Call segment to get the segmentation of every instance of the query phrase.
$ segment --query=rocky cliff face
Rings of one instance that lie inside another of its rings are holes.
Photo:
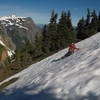
[[[2,63],[7,59],[8,55],[7,50],[4,48],[3,48],[0,55],[0,63]]]
[[[2,44],[2,45],[6,45],[7,48],[10,48],[10,49],[15,50],[16,47],[15,44],[13,42],[10,37],[8,35],[5,27],[4,27],[4,25],[0,24],[0,44]],[[1,42],[2,41],[2,43]],[[3,44],[2,44],[3,43]]]
[[[6,29],[4,25],[0,24],[0,67],[2,62],[3,63],[8,57],[8,56],[11,57],[13,55],[16,48],[15,44],[13,42],[9,36],[8,35]]]
[[[10,15],[12,16],[0,17],[0,23],[5,26],[5,27],[7,34],[11,39],[17,47],[21,46],[26,42],[24,41],[29,40],[30,42],[34,42],[34,38],[36,34],[40,34],[41,32],[41,28],[37,27],[34,23],[32,19],[29,17],[18,17],[14,15]]]
[[[22,47],[25,43],[25,41],[29,40],[32,44],[34,41],[34,39],[36,34],[40,34],[41,32],[41,28],[40,28],[34,24],[33,20],[29,17],[20,17],[13,15],[10,16],[0,17],[0,46],[1,44],[0,49],[0,62],[4,61],[7,57],[12,55],[16,49],[17,48],[18,48]]]

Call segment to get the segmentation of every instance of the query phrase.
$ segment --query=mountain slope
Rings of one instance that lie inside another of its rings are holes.
[[[1,64],[0,68],[2,66],[2,62],[3,64],[4,62],[8,57],[12,57],[15,53],[14,54],[14,50],[12,50],[8,47],[7,47],[6,43],[5,45],[1,39],[0,42],[0,66]]]
[[[0,17],[0,22],[3,26],[4,25],[8,35],[13,41],[17,47],[22,46],[23,46],[23,45],[27,39],[28,40],[31,42],[34,42],[34,38],[36,34],[40,34],[41,32],[41,28],[40,28],[37,26],[35,24],[32,19],[33,18],[28,17],[24,17],[13,15],[9,16],[6,16]]]
[[[4,44],[0,39],[0,43],[1,47],[0,46],[1,52],[4,48],[4,50],[6,50],[8,56],[10,57],[14,54],[14,50],[12,50],[8,47],[6,46],[8,45]],[[2,49],[2,48],[3,48],[3,49]]]
[[[4,25],[0,24],[0,41],[2,41],[3,44],[1,45],[5,45],[9,48],[13,50],[15,50],[16,47],[15,46],[10,37],[8,36],[7,31]],[[2,42],[0,42],[0,43],[1,43]]]
[[[7,34],[4,26],[0,24],[0,67],[1,65],[2,67],[1,63],[5,63],[3,62],[9,57],[7,56],[12,57],[12,55],[13,55],[15,50],[15,46],[12,41]]]
[[[0,83],[0,85],[14,78],[18,77],[19,79],[14,83],[5,88],[1,93],[0,91],[0,100],[100,100],[100,55],[100,33],[97,34],[77,44],[78,47],[82,49],[81,50],[74,53],[74,54],[67,58],[56,61],[56,60],[60,58],[66,53],[68,49],[65,49],[41,61],[37,63],[30,66],[30,67],[15,75]]]

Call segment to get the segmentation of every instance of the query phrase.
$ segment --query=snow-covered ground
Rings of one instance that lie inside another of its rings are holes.
[[[32,65],[28,68],[17,74],[7,79],[0,83],[0,85],[10,80],[11,79],[18,77],[19,79],[14,83],[5,88],[4,90],[0,92],[0,100],[100,100],[100,55],[100,33],[97,34],[77,44],[78,47],[81,48],[80,50],[76,52],[72,55],[63,59],[58,59],[61,58],[67,52],[67,48],[37,63]]]

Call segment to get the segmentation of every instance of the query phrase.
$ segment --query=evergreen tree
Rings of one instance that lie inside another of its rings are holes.
[[[34,47],[33,58],[37,57],[41,57],[39,56],[43,55],[42,46],[42,36],[38,35],[36,35],[35,38]]]
[[[84,32],[85,30],[85,26],[86,24],[84,18],[82,17],[83,18],[79,20],[77,27],[77,38],[82,40],[88,37],[88,35]]]
[[[26,51],[22,52],[23,50],[22,51],[18,49],[17,49],[15,53],[16,53],[15,56],[15,62],[13,62],[17,65],[15,66],[19,68],[16,69],[23,69],[25,67],[30,66],[28,65],[32,64],[32,59],[31,55],[27,52],[27,49],[23,49]]]
[[[49,22],[47,30],[48,37],[47,46],[48,44],[49,51],[53,51],[57,49],[57,44],[56,46],[57,40],[57,36],[56,38],[57,34],[57,14],[53,13],[55,12],[53,10],[52,12],[50,20],[50,24]]]
[[[69,43],[77,41],[76,40],[76,32],[75,34],[74,29],[72,25],[71,18],[71,14],[69,10],[68,12],[67,19],[68,17],[67,23],[68,31],[69,35],[68,33],[69,37],[68,35],[69,39]]]
[[[98,20],[97,15],[95,9],[92,13],[92,18],[90,26],[91,24],[91,28],[92,32],[90,33],[94,34],[97,33],[98,28],[97,30],[98,24],[97,26]]]
[[[62,11],[61,18],[59,19],[58,28],[58,35],[59,43],[60,47],[65,47],[69,45],[73,40],[74,42],[75,36],[75,32],[74,34],[73,29],[71,21],[71,15],[69,10],[68,13]]]
[[[58,40],[59,44],[60,49],[61,47],[65,47],[67,44],[67,38],[66,40],[67,36],[67,23],[66,25],[67,21],[67,17],[66,13],[62,11],[61,18],[59,19],[58,28],[57,27],[58,31],[58,38],[59,42]]]
[[[45,54],[49,53],[48,41],[49,39],[49,34],[47,34],[47,25],[44,25],[42,32],[42,50],[44,53]]]
[[[87,16],[86,21],[86,25],[87,27],[90,23],[90,15],[91,17],[89,7],[87,10]]]
[[[97,22],[97,15],[95,10],[93,10],[92,15],[92,19],[91,23],[93,23]]]
[[[73,29],[73,28],[71,20],[71,14],[69,10],[68,13],[67,18],[68,18],[67,22],[67,26],[69,30],[69,32],[74,30]]]
[[[98,32],[100,32],[100,13],[99,11],[98,20]]]
[[[99,32],[99,17],[97,15],[95,10],[93,10],[93,11],[90,16],[90,11],[91,10],[87,9],[87,13],[88,11],[86,20],[83,19],[79,20],[77,27],[77,38],[80,39],[84,39],[93,35],[97,33],[98,30]],[[90,17],[91,17],[91,18],[90,19]]]
[[[98,19],[100,22],[100,13],[99,11]]]

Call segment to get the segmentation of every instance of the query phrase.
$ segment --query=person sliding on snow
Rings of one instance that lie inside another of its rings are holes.
[[[75,44],[73,43],[71,43],[70,47],[69,45],[68,53],[67,53],[59,59],[51,61],[53,62],[60,61],[58,60],[64,59],[64,58],[69,56],[75,52],[75,50],[80,50],[80,48],[77,48]]]
[[[69,56],[75,52],[75,50],[79,50],[79,47],[78,49],[74,43],[70,43],[72,44],[69,46],[68,53],[64,56]]]
[[[70,44],[68,52],[74,53],[75,50],[79,50],[79,47],[78,49],[74,43],[71,43],[71,46]]]

